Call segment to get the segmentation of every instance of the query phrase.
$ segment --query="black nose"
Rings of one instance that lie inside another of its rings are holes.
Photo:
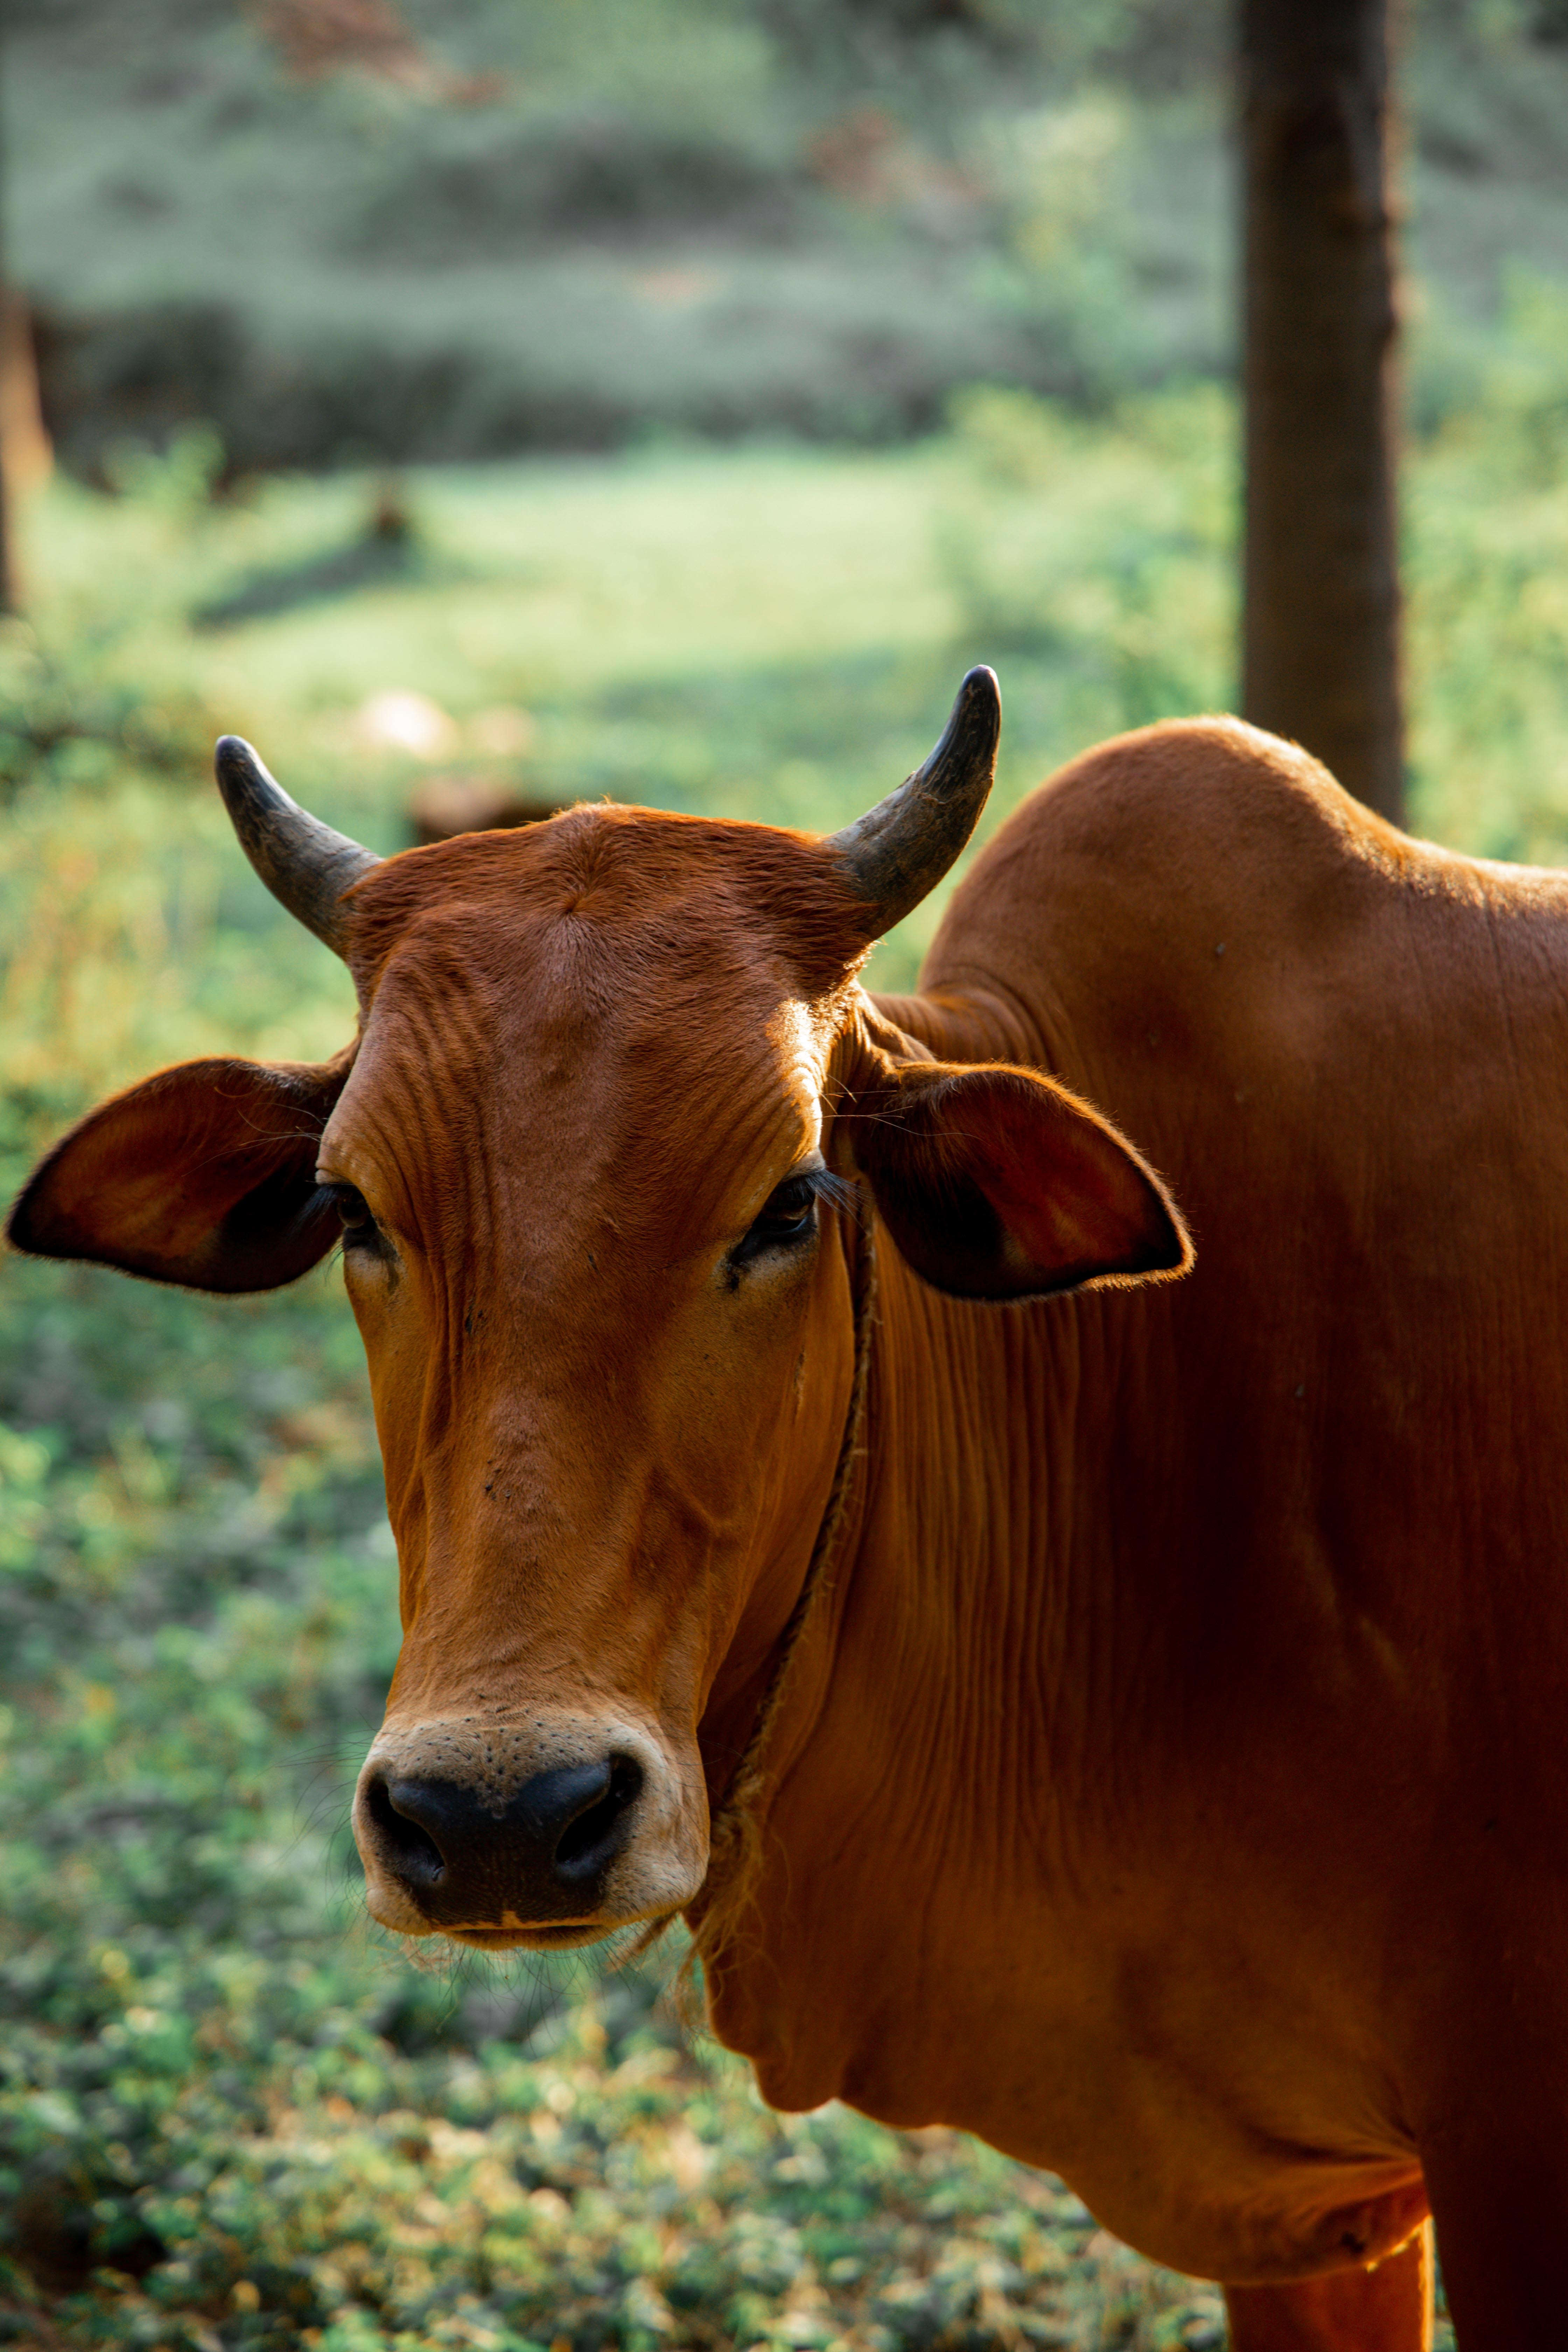
[[[595,1908],[604,1874],[630,1835],[632,1810],[643,1785],[643,1768],[630,1757],[610,1757],[593,1764],[556,1768],[533,1776],[497,1811],[465,1786],[452,1781],[372,1778],[364,1800],[381,1864],[402,1883],[432,1924],[476,1926],[510,1916],[530,1924],[585,1917]]]

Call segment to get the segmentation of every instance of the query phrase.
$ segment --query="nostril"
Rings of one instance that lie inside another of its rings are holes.
[[[618,1757],[612,1759],[608,1788],[605,1793],[575,1816],[557,1841],[553,1858],[556,1869],[571,1876],[587,1876],[611,1858],[605,1849],[621,1819],[639,1796],[644,1781],[643,1769],[633,1757]]]
[[[523,1916],[550,1916],[567,1905],[582,1908],[596,1900],[595,1886],[625,1846],[645,1781],[644,1767],[631,1755],[607,1754],[592,1763],[551,1766],[517,1788],[500,1811],[491,1811],[471,1786],[455,1781],[390,1776],[384,1768],[366,1776],[359,1812],[369,1855],[404,1886],[427,1916],[500,1918],[508,1908]]]
[[[446,1874],[446,1858],[437,1842],[416,1815],[422,1792],[416,1784],[400,1784],[395,1791],[379,1778],[371,1781],[366,1791],[365,1805],[377,1833],[378,1843],[391,1866],[408,1882],[427,1887],[438,1885]]]

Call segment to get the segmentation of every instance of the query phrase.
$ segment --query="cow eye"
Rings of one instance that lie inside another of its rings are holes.
[[[327,1183],[317,1187],[341,1219],[344,1249],[383,1251],[386,1245],[382,1232],[363,1195],[355,1187],[343,1183]]]
[[[774,1190],[745,1236],[731,1254],[732,1263],[744,1264],[766,1251],[796,1244],[807,1238],[816,1229],[816,1204],[820,1186],[815,1175],[808,1173],[791,1177]]]

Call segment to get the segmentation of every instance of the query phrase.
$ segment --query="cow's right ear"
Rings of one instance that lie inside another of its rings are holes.
[[[341,1223],[314,1175],[320,1137],[353,1063],[353,1047],[323,1066],[268,1065],[213,1058],[170,1067],[109,1100],[72,1129],[40,1164],[14,1206],[5,1232],[14,1247],[39,1256],[100,1262],[147,1278],[216,1292],[252,1292],[286,1285],[317,1263],[340,1238]]]
[[[952,1066],[893,1058],[875,1054],[845,1100],[848,1149],[898,1248],[914,1271],[935,1288],[971,1299],[1024,1299],[1068,1290],[1171,1279],[1186,1272],[1194,1257],[1187,1230],[1163,1181],[1109,1120],[1051,1077],[1012,1065]]]

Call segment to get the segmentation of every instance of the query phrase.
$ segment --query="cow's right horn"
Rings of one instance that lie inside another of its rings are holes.
[[[308,814],[276,782],[247,741],[226,735],[216,744],[215,765],[218,786],[240,842],[258,876],[286,908],[327,945],[342,955],[347,937],[341,896],[381,861],[372,853]]]
[[[922,766],[879,804],[825,843],[852,889],[876,910],[868,937],[879,938],[922,900],[961,854],[980,814],[993,783],[1001,722],[1000,693],[994,672],[983,666],[971,669],[963,681],[942,738]]]

